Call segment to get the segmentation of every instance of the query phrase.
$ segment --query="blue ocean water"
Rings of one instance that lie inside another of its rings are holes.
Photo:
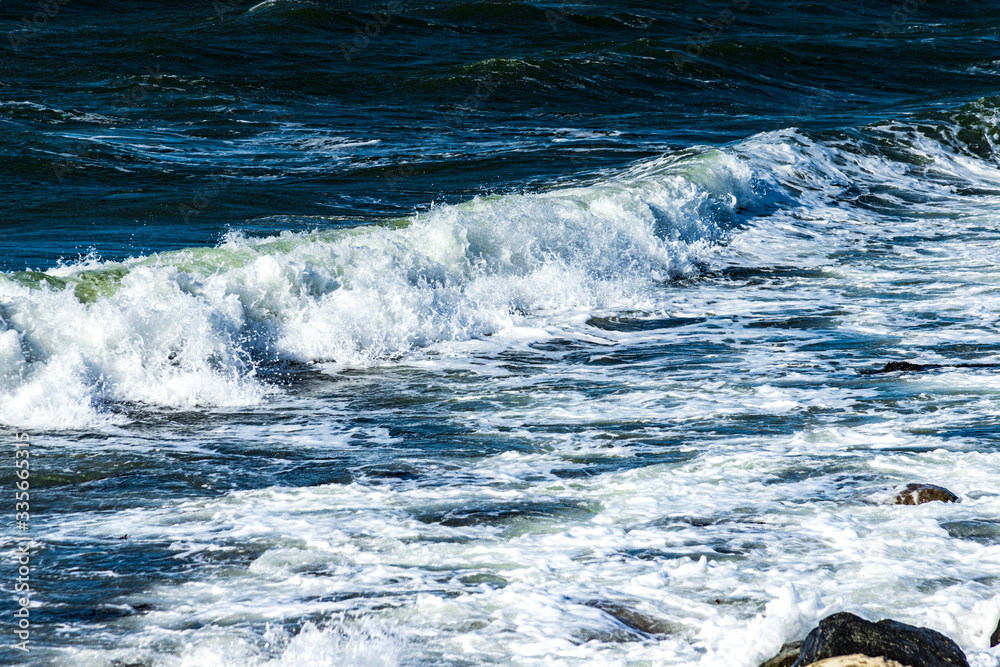
[[[989,640],[1000,616],[1000,509],[998,429],[1000,5],[989,2],[683,2],[196,0],[180,3],[3,0],[0,20],[0,419],[8,444],[0,484],[14,493],[14,433],[31,434],[31,530],[18,531],[13,512],[0,531],[7,619],[18,608],[16,547],[32,539],[31,652],[17,650],[12,622],[0,648],[4,663],[37,665],[758,665],[836,610],[931,627],[958,641],[976,667],[1000,665]],[[910,481],[946,485],[962,502],[897,507],[887,500]],[[870,373],[894,360],[927,366],[921,370]]]

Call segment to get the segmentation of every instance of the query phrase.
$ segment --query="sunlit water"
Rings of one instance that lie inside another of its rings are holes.
[[[839,130],[754,128],[736,142],[687,142],[683,151],[636,139],[629,149],[658,155],[582,171],[566,184],[559,169],[514,193],[460,197],[459,189],[417,214],[365,220],[320,218],[287,204],[254,228],[176,227],[177,244],[140,229],[141,240],[56,263],[48,240],[15,244],[38,270],[0,273],[0,422],[33,434],[32,530],[36,584],[32,653],[0,652],[16,664],[101,665],[757,665],[803,635],[825,614],[843,610],[935,628],[956,640],[977,667],[1000,665],[1000,653],[987,647],[1000,615],[1000,487],[998,343],[1000,171],[996,159],[996,99],[986,98],[900,119],[846,124]],[[345,144],[360,154],[376,145],[308,133],[299,162],[304,174],[331,168],[323,152]],[[889,505],[895,488],[910,481],[938,484],[955,492],[962,502]],[[867,373],[897,359],[938,366],[919,372]],[[185,243],[183,234],[218,233],[218,243]],[[20,536],[9,526],[1,539],[7,553]],[[255,143],[239,169],[254,170]]]

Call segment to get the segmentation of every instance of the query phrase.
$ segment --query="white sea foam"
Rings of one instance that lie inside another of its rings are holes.
[[[465,483],[397,487],[355,484],[236,492],[217,499],[191,500],[167,508],[75,516],[51,536],[56,542],[113,537],[127,531],[138,543],[170,544],[178,560],[198,563],[202,554],[252,548],[259,554],[247,567],[210,570],[196,581],[153,584],[139,599],[153,602],[154,610],[136,619],[127,641],[142,647],[161,632],[179,632],[186,638],[182,664],[229,664],[251,651],[240,627],[354,613],[395,629],[393,634],[363,631],[344,639],[342,630],[308,635],[301,643],[321,646],[303,665],[325,665],[325,655],[350,650],[362,655],[407,655],[427,661],[465,654],[515,665],[653,663],[756,666],[788,641],[802,637],[823,615],[844,609],[873,619],[886,616],[936,629],[958,640],[982,664],[990,664],[985,642],[1000,610],[1000,598],[977,581],[1000,566],[1000,546],[950,538],[940,522],[988,518],[1000,511],[1000,495],[972,497],[1000,470],[1000,456],[944,452],[883,454],[871,466],[899,479],[914,477],[941,481],[963,496],[963,504],[904,507],[867,503],[866,484],[832,499],[825,478],[778,482],[806,456],[824,466],[815,451],[805,456],[797,442],[780,437],[722,442],[690,462],[613,472],[571,482],[542,474],[576,449],[571,439],[547,451],[484,457],[463,473]],[[561,502],[588,508],[588,516],[549,510],[511,525],[486,522],[452,526],[417,519],[423,514],[493,505],[512,508]],[[666,635],[650,639],[635,629],[636,622],[656,623]],[[848,439],[827,446],[845,458],[855,445]],[[626,557],[643,550],[664,555],[654,560]],[[400,604],[372,605],[387,596]],[[533,484],[509,484],[533,476]],[[207,630],[186,630],[193,622]]]
[[[404,228],[375,227],[330,234],[288,234],[258,241],[231,234],[220,246],[116,264],[89,262],[48,272],[70,282],[70,290],[31,287],[13,278],[1,281],[0,422],[38,428],[91,426],[109,420],[108,405],[135,403],[175,407],[249,405],[262,401],[268,392],[254,377],[257,364],[270,360],[327,361],[360,366],[445,341],[468,340],[512,329],[533,313],[644,305],[649,284],[692,271],[692,261],[725,234],[735,209],[752,196],[749,170],[732,156],[711,153],[649,173],[594,187],[472,201],[466,205],[442,207],[410,220]],[[72,286],[119,268],[125,275],[90,303],[80,303]]]
[[[343,667],[347,665],[359,667],[397,667],[400,663],[402,645],[391,633],[370,623],[343,620],[322,628],[311,622],[304,623],[299,631],[293,634],[279,626],[268,625],[260,635],[227,631],[214,628],[188,634],[182,641],[177,654],[160,654],[156,664],[166,667]],[[61,652],[60,664],[94,667],[108,667],[148,657],[148,651],[124,646],[114,650],[70,649]]]
[[[999,455],[988,432],[1000,414],[994,370],[952,367],[919,374],[857,375],[854,368],[882,366],[884,354],[932,364],[994,359],[1000,275],[994,262],[997,170],[910,129],[894,126],[870,130],[909,148],[912,161],[890,160],[857,137],[824,142],[795,131],[768,132],[719,153],[692,153],[649,162],[594,187],[481,200],[416,217],[407,226],[251,240],[233,235],[217,247],[131,262],[117,290],[84,306],[68,291],[30,289],[12,279],[3,283],[3,412],[37,410],[39,425],[62,409],[81,425],[108,418],[108,408],[129,400],[161,405],[257,404],[260,415],[309,414],[312,424],[233,425],[204,437],[300,450],[384,447],[386,463],[413,464],[415,475],[387,480],[358,463],[346,483],[244,490],[116,512],[76,512],[51,518],[44,534],[52,545],[103,544],[120,536],[191,566],[197,577],[155,580],[113,602],[151,606],[114,627],[123,642],[114,649],[60,649],[57,657],[95,665],[118,659],[168,664],[324,664],[727,665],[754,667],[834,611],[929,626],[957,640],[977,667],[997,667],[1000,650],[987,648],[1000,611],[995,585],[1000,567]],[[254,370],[270,359],[314,362],[350,386],[341,397],[394,371],[419,374],[392,385],[401,403],[429,390],[448,394],[439,416],[458,431],[510,446],[436,461],[411,430],[392,431],[393,419],[348,430],[349,410],[332,399],[266,394]],[[913,480],[944,485],[961,497],[960,504],[886,505],[894,489]],[[697,263],[730,273],[676,282]],[[105,264],[50,272],[70,281]],[[382,363],[361,380],[341,370]]]

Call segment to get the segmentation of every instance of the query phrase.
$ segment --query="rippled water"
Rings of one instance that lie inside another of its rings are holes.
[[[0,423],[32,434],[33,651],[0,650],[15,665],[758,665],[835,610],[933,627],[958,641],[976,667],[1000,664],[988,641],[1000,615],[1000,474],[997,316],[1000,311],[997,7],[988,3],[862,8],[852,3],[418,2],[110,3],[70,0],[33,32],[22,22],[38,5],[0,4],[6,52],[0,63],[0,235]],[[888,505],[895,487],[912,481],[941,484],[959,495],[960,504]],[[918,372],[868,373],[898,359],[932,366]],[[0,539],[11,563],[20,533],[8,526]],[[13,567],[0,583],[14,609]]]

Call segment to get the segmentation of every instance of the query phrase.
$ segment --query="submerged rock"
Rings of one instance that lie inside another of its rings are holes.
[[[811,665],[808,667],[914,667],[912,666],[905,666],[898,662],[880,657],[871,657],[860,654],[856,654],[848,656],[841,656],[822,660]]]
[[[901,491],[894,498],[893,504],[900,505],[917,505],[933,501],[950,502],[956,502],[959,500],[958,496],[945,488],[933,485],[917,483],[910,483]]]
[[[999,368],[1000,364],[992,363],[962,363],[940,364],[916,364],[904,361],[894,361],[888,363],[883,367],[879,369],[864,369],[857,371],[863,375],[871,375],[898,372],[914,372],[947,368]]]
[[[611,616],[629,628],[646,635],[661,635],[675,633],[680,629],[669,621],[649,616],[638,611],[607,600],[591,600],[583,603],[588,606],[596,608]]]
[[[789,667],[798,659],[803,642],[799,641],[783,645],[778,654],[774,657],[761,664],[760,667]]]
[[[883,367],[879,369],[864,369],[857,371],[863,375],[871,375],[898,372],[914,372],[941,368],[941,365],[933,364],[918,364],[902,361],[889,362]]]
[[[895,661],[908,667],[969,667],[966,657],[958,645],[949,638],[931,629],[912,626],[887,619],[872,623],[850,613],[843,612],[826,617],[807,636],[794,667],[804,667],[825,659],[858,654]]]
[[[905,372],[920,371],[929,369],[940,368],[940,365],[924,364],[915,364],[904,361],[900,362],[889,362],[878,372],[885,373],[901,371]]]
[[[997,627],[994,631],[990,638],[990,648],[994,647],[1000,644],[1000,621],[998,621]]]

